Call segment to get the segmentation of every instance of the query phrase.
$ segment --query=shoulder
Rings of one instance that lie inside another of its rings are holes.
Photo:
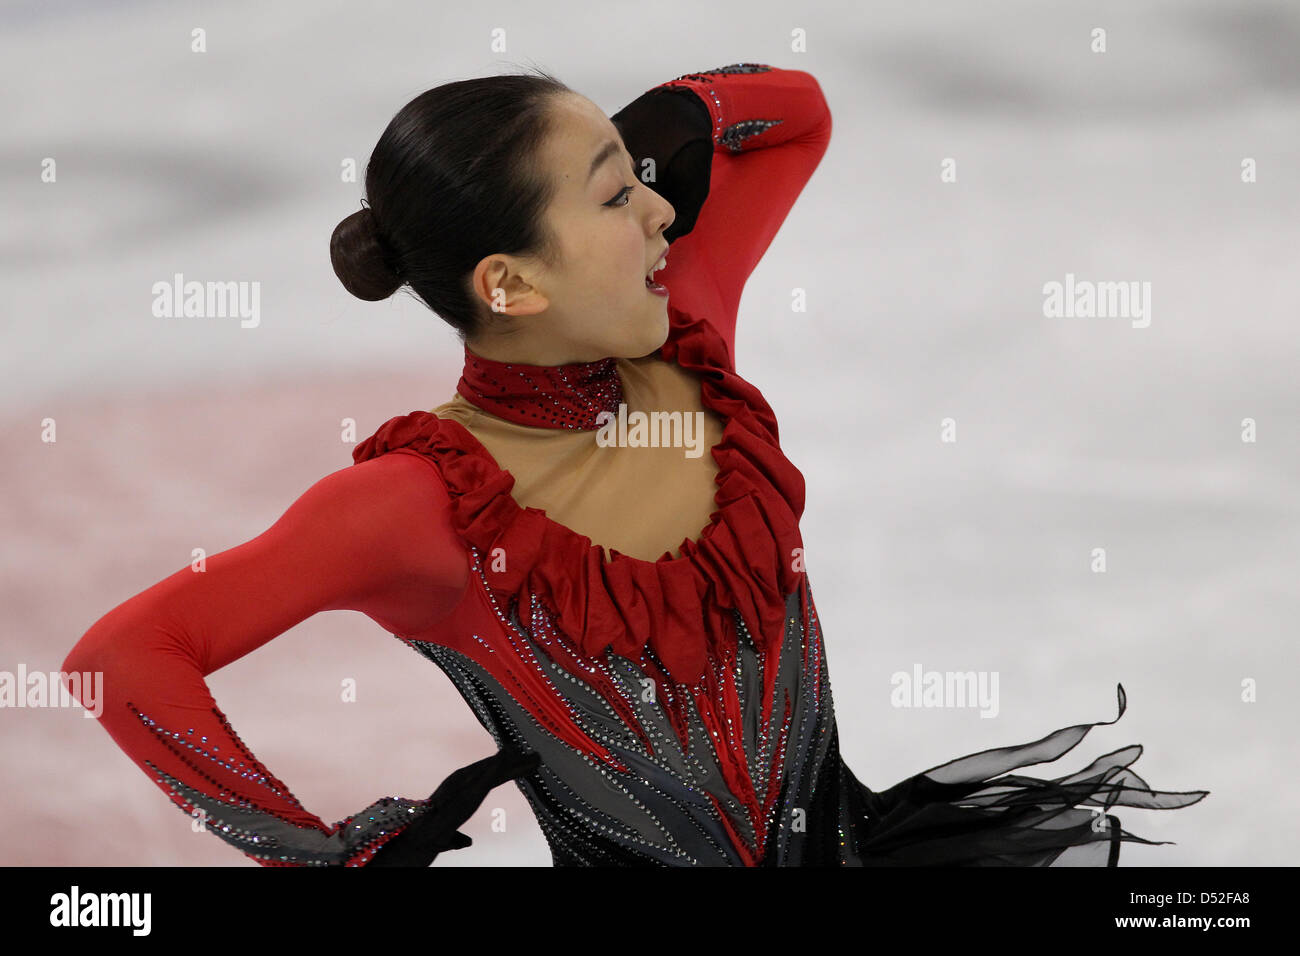
[[[337,545],[354,560],[356,573],[375,589],[390,581],[455,588],[463,587],[467,576],[467,554],[452,523],[450,495],[433,462],[419,454],[395,448],[389,453],[362,460],[322,478],[298,502],[337,539]]]
[[[418,538],[419,532],[444,531],[450,534],[453,528],[450,518],[451,496],[434,461],[412,449],[397,448],[388,453],[359,461],[323,479],[326,498],[339,505],[341,519],[345,512],[349,526],[373,536],[389,533]]]

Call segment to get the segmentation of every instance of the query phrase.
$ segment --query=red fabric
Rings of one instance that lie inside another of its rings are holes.
[[[398,636],[457,634],[463,621],[480,623],[493,612],[484,599],[462,600],[468,575],[462,537],[480,547],[508,547],[509,572],[487,570],[493,587],[526,601],[535,592],[588,655],[608,645],[633,658],[649,643],[676,679],[689,681],[704,673],[709,653],[729,637],[729,607],[761,625],[765,640],[780,640],[783,599],[802,579],[792,562],[804,500],[803,476],[779,451],[776,419],[756,388],[733,374],[732,352],[736,310],[744,284],[824,151],[830,131],[830,117],[813,77],[793,70],[720,77],[708,82],[722,102],[704,98],[716,122],[775,115],[784,119],[737,155],[718,147],[708,199],[694,231],[675,242],[660,280],[670,288],[671,333],[660,354],[703,376],[702,400],[726,420],[724,436],[712,452],[719,467],[716,511],[697,542],[684,541],[679,559],[637,560],[613,551],[607,563],[599,546],[510,498],[512,481],[465,428],[422,411],[392,419],[354,451],[354,464],[315,483],[267,532],[237,547],[208,557],[202,574],[186,567],[113,609],[90,628],[62,662],[64,671],[103,671],[105,700],[100,722],[125,753],[183,810],[190,807],[150,768],[150,764],[211,797],[264,811],[307,831],[338,833],[303,806],[238,739],[202,679],[321,610],[358,609]],[[374,843],[345,862],[362,865],[379,845]],[[280,865],[251,855],[260,865]]]
[[[395,455],[329,474],[311,487],[266,531],[242,545],[207,557],[203,573],[185,567],[113,609],[92,626],[63,660],[64,672],[103,672],[103,712],[98,720],[128,757],[157,782],[146,761],[204,793],[245,801],[295,825],[329,834],[348,821],[332,827],[303,807],[286,786],[260,764],[230,728],[203,678],[322,610],[361,610],[386,629],[418,629],[447,609],[436,606],[439,591],[426,582],[440,582],[449,596],[467,580],[463,552],[445,518],[450,502],[428,464],[411,456]],[[136,713],[182,739],[163,737]],[[176,805],[189,812],[186,802],[159,784]],[[241,775],[248,770],[267,778],[265,784]],[[236,761],[235,771],[220,765],[228,754]],[[202,747],[202,755],[184,744]]]
[[[615,358],[553,366],[540,366],[495,361],[476,355],[466,346],[462,376],[456,390],[470,402],[493,415],[525,426],[595,430],[603,425],[602,412],[617,416],[618,407],[625,400]]]
[[[509,557],[504,570],[484,569],[489,586],[529,607],[533,593],[558,617],[559,627],[591,657],[609,647],[622,656],[636,659],[648,643],[676,682],[694,683],[703,676],[707,661],[734,639],[729,610],[738,610],[746,620],[760,623],[763,637],[778,645],[782,638],[785,597],[796,588],[801,572],[793,571],[797,549],[802,547],[798,524],[804,505],[804,478],[780,451],[776,418],[757,389],[731,372],[722,339],[711,325],[670,307],[670,335],[660,355],[702,376],[702,402],[725,419],[722,440],[711,450],[718,467],[715,513],[697,540],[683,539],[678,559],[667,551],[654,562],[637,559],[603,547],[550,518],[541,509],[521,507],[510,495],[515,480],[462,424],[420,410],[392,419],[353,451],[357,463],[406,447],[434,459],[452,497],[452,518],[460,535],[484,554],[500,551]]]
[[[774,68],[769,72],[746,74],[694,74],[661,84],[660,88],[691,89],[707,107],[714,122],[715,142],[709,193],[692,231],[671,244],[666,268],[656,274],[656,280],[668,288],[670,306],[688,314],[705,317],[718,331],[734,364],[734,338],[738,307],[746,281],[765,253],[793,205],[823,157],[832,135],[832,118],[817,80],[807,72]],[[744,120],[781,120],[775,125],[744,141],[742,152],[734,152],[715,141],[719,131]]]

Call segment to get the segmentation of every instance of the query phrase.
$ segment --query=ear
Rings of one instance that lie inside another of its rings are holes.
[[[549,300],[540,290],[526,280],[520,270],[524,264],[522,260],[514,256],[494,254],[483,258],[477,265],[471,279],[472,293],[479,298],[496,314],[521,315],[531,315],[543,312],[549,306]]]

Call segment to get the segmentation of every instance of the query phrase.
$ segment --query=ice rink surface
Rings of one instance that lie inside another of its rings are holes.
[[[830,149],[746,288],[735,359],[777,411],[784,450],[807,477],[806,562],[825,632],[844,760],[877,790],[957,755],[1034,739],[1058,727],[1114,717],[1116,682],[1128,692],[1129,712],[1038,775],[1061,775],[1129,742],[1146,746],[1134,769],[1156,789],[1212,791],[1193,809],[1120,812],[1126,830],[1176,845],[1124,847],[1124,865],[1285,865],[1293,863],[1300,504],[1297,269],[1300,197],[1300,7],[1285,2],[997,3],[696,4],[150,3],[0,4],[4,97],[0,271],[3,276],[3,607],[0,670],[55,671],[79,636],[115,605],[189,563],[193,547],[215,554],[263,532],[312,482],[352,463],[339,423],[351,417],[362,439],[388,419],[450,398],[463,355],[450,330],[407,292],[379,305],[351,299],[330,270],[328,238],[363,195],[339,170],[350,159],[361,169],[390,117],[420,91],[450,80],[540,65],[612,113],[653,84],[742,60],[804,70],[818,77],[835,119]],[[422,798],[451,771],[492,751],[491,739],[445,677],[364,615],[319,614],[207,680],[242,739],[310,810],[331,823],[388,794]],[[187,820],[78,708],[0,711],[0,865],[255,865]],[[502,786],[465,827],[475,845],[440,857],[436,866],[550,865],[546,844],[518,789]],[[150,288],[179,272],[189,279],[260,283],[260,320],[155,318]],[[892,707],[890,676],[922,669],[999,673],[1000,713]],[[1149,320],[1045,317],[1043,285],[1067,278],[1150,283]],[[345,678],[361,688],[357,703],[338,702]],[[190,52],[194,28],[206,30],[207,53]],[[505,808],[507,832],[491,831],[493,808]],[[57,422],[57,443],[40,440],[45,418]],[[794,288],[806,290],[807,312],[791,311]],[[1106,549],[1106,573],[1091,570],[1094,548]],[[41,182],[45,159],[56,160],[57,183]],[[1092,52],[1094,28],[1106,30],[1106,53]],[[949,417],[959,440],[939,440]]]

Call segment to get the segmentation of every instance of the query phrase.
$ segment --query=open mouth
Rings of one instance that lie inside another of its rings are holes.
[[[666,256],[660,259],[650,270],[645,277],[645,283],[648,290],[656,294],[662,295],[666,295],[668,290],[661,284],[657,283],[654,279],[654,274],[666,266]]]

